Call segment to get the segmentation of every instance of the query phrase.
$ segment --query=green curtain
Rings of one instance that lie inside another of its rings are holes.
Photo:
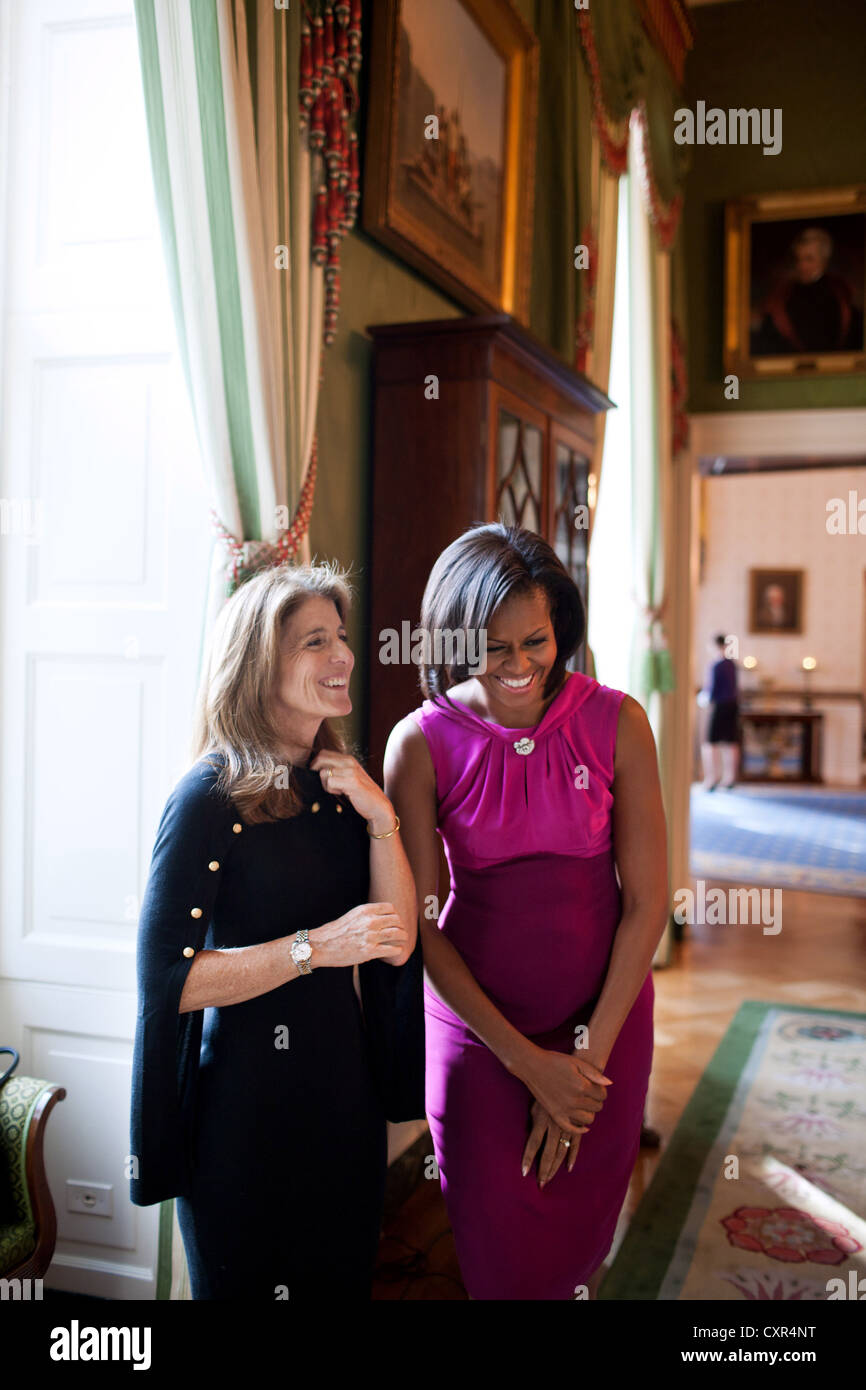
[[[664,56],[657,49],[644,28],[636,0],[605,0],[581,11],[581,31],[590,69],[593,74],[596,120],[603,128],[609,125],[619,128],[616,144],[623,154],[628,120],[636,107],[644,114],[647,132],[646,158],[652,182],[654,199],[666,208],[680,198],[690,159],[688,147],[676,144],[674,113],[682,103],[682,94]],[[614,153],[609,142],[602,140],[602,148],[610,164]],[[619,163],[613,172],[622,173],[622,167]]]
[[[204,466],[217,519],[235,541],[234,555],[215,545],[205,625],[205,633],[225,599],[233,562],[241,573],[291,541],[298,558],[309,557],[303,533],[315,474],[314,432],[322,348],[324,270],[311,264],[311,189],[321,178],[321,158],[311,155],[297,117],[301,5],[284,8],[240,0],[134,0],[154,183],[177,332]],[[160,1210],[157,1298],[189,1298],[184,1255],[172,1201]],[[294,513],[299,531],[294,538],[288,518]]]
[[[675,125],[675,112],[683,105],[683,96],[662,54],[653,45],[645,35],[645,41],[642,62],[644,74],[643,98],[646,115],[653,180],[660,198],[666,204],[671,204],[682,193],[691,158],[689,147],[675,143],[673,136]]]
[[[534,333],[570,364],[575,362],[575,328],[587,303],[588,272],[574,267],[574,249],[590,232],[591,213],[592,115],[591,94],[583,60],[575,14],[570,6],[536,0],[535,31],[540,43],[538,116],[535,165],[537,190],[548,190],[545,197],[535,196],[530,325]]]
[[[630,114],[639,107],[646,125],[645,167],[661,215],[681,196],[689,158],[688,149],[674,143],[674,114],[682,99],[674,77],[644,29],[636,0],[605,0],[581,12],[561,0],[535,0],[534,27],[540,44],[536,171],[537,187],[549,190],[548,196],[535,202],[530,325],[534,333],[572,365],[576,355],[575,327],[584,320],[592,297],[598,258],[592,242],[599,230],[593,226],[593,123],[600,127],[602,153],[613,173],[622,173]],[[591,270],[574,268],[574,247],[580,244],[590,244]],[[608,137],[623,151],[622,167],[616,167]],[[597,85],[595,109],[592,83]]]
[[[614,172],[622,172],[627,143],[629,178],[629,287],[630,297],[632,526],[635,548],[635,600],[637,611],[631,644],[630,689],[649,710],[654,696],[674,690],[674,674],[663,623],[665,514],[662,487],[670,456],[670,439],[662,436],[668,422],[671,387],[666,354],[664,366],[660,365],[656,333],[669,333],[671,317],[667,281],[660,287],[656,253],[657,246],[668,249],[675,233],[689,153],[674,142],[674,112],[682,100],[674,76],[645,30],[636,0],[606,0],[581,11],[580,31],[594,97],[594,114],[603,155]]]
[[[643,28],[635,0],[604,0],[589,5],[585,13],[591,23],[598,61],[604,107],[611,121],[618,123],[627,121],[631,111],[645,93],[647,56],[651,46]]]
[[[232,558],[238,571],[253,567],[277,545],[290,546],[289,517],[311,504],[313,445],[322,342],[323,268],[310,263],[311,184],[321,161],[310,154],[300,130],[297,95],[301,16],[299,5],[285,9],[233,0],[134,0],[153,174],[176,324],[206,477],[216,518],[237,547],[231,559],[221,543],[215,550],[205,627],[209,627],[224,600]],[[288,247],[285,265],[277,255],[278,247]]]

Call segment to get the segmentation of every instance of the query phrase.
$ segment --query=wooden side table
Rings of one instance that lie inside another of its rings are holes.
[[[742,731],[740,757],[740,782],[822,783],[823,713],[808,709],[790,710],[759,711],[741,707],[740,716]],[[749,772],[745,765],[744,746],[749,726],[753,730],[755,738],[766,748],[767,766],[765,771]],[[799,727],[800,762],[791,772],[781,766],[781,759],[791,725]]]

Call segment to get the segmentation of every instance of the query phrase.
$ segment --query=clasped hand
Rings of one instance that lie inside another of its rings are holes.
[[[532,1125],[522,1158],[522,1171],[525,1177],[543,1146],[538,1163],[538,1180],[541,1188],[554,1177],[567,1153],[569,1172],[573,1169],[583,1134],[587,1133],[606,1097],[606,1089],[612,1082],[585,1052],[575,1051],[569,1054],[544,1051],[524,1080],[535,1097],[530,1113]]]

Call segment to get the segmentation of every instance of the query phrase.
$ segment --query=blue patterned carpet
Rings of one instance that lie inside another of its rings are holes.
[[[697,784],[691,791],[691,871],[696,877],[866,897],[866,794],[805,788],[739,787],[732,792],[706,792]]]

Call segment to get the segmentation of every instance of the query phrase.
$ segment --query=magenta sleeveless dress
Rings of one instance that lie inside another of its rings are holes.
[[[587,1023],[603,985],[622,906],[612,847],[612,786],[617,720],[624,693],[572,672],[535,728],[513,729],[496,725],[445,696],[412,712],[426,738],[437,777],[438,821],[450,869],[451,889],[438,923],[489,998],[518,1030],[549,1050],[571,1051],[577,1024]],[[608,1255],[638,1149],[652,1057],[653,981],[649,972],[604,1068],[614,1083],[582,1143],[572,1173],[564,1165],[541,1191],[535,1165],[524,1179],[521,1164],[533,1096],[425,983],[426,1106],[442,1187],[466,1289],[474,1299],[565,1300],[584,1284]]]

